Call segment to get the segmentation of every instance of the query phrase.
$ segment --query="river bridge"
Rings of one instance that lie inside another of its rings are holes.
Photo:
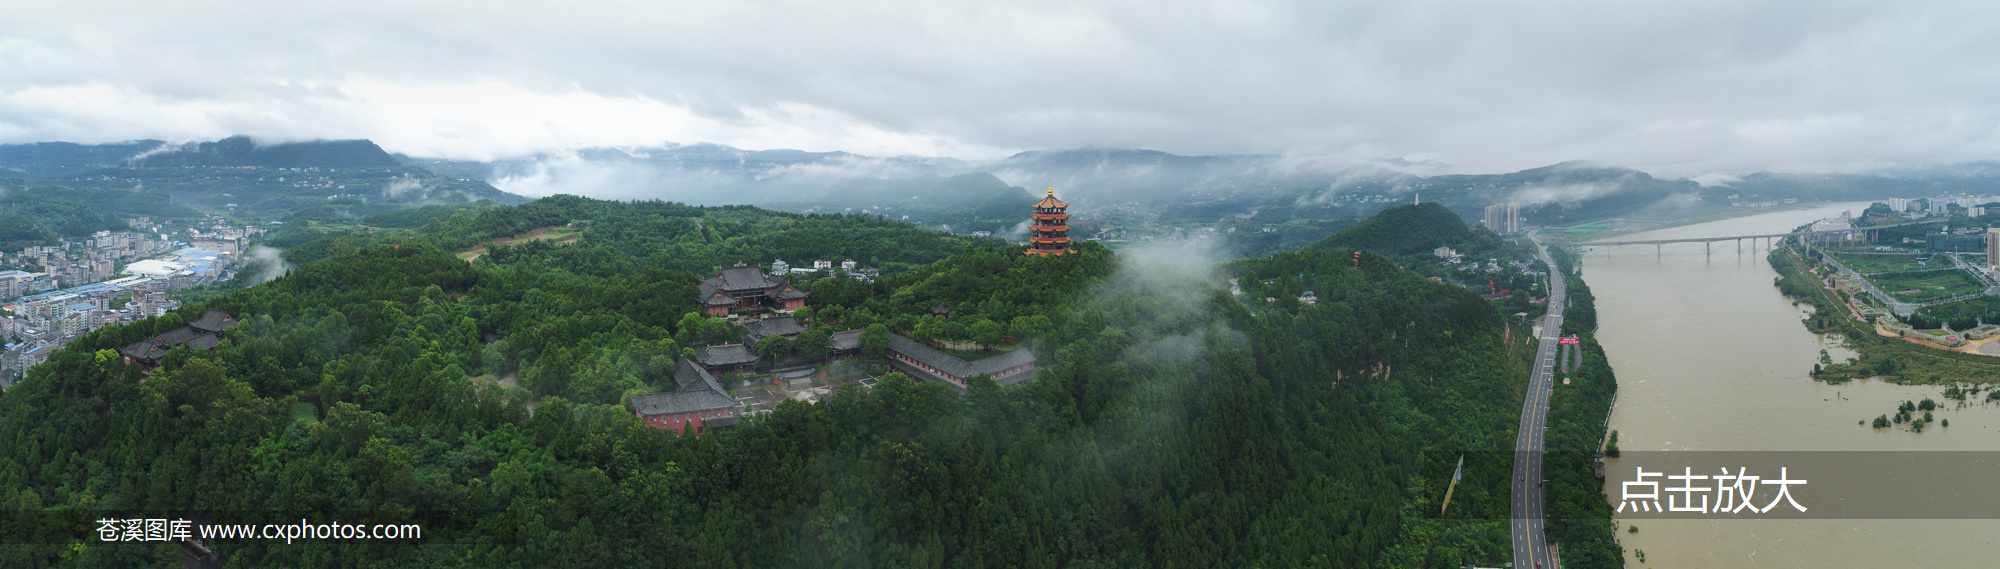
[[[1712,237],[1696,237],[1646,240],[1604,241],[1593,241],[1571,244],[1570,247],[1640,245],[1651,244],[1656,245],[1656,253],[1663,244],[1701,242],[1705,244],[1705,254],[1712,254],[1712,244],[1721,241],[1735,241],[1740,253],[1743,240],[1751,240],[1754,246],[1756,239],[1766,239],[1768,245],[1774,244],[1776,240],[1792,237],[1804,237],[1822,235],[1840,235],[1847,236],[1858,233],[1868,240],[1874,239],[1881,230],[1900,227],[1944,223],[1948,219],[1940,219],[1885,225],[1858,227],[1840,230],[1810,231],[1812,230],[1781,233]]]

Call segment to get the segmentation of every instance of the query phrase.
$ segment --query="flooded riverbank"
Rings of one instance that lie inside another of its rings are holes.
[[[1583,274],[1595,294],[1600,326],[1598,333],[1619,380],[1620,394],[1609,420],[1624,450],[1776,451],[1919,450],[2000,450],[2000,406],[1949,407],[1936,413],[1952,425],[1916,433],[1901,428],[1875,429],[1856,422],[1894,411],[1901,401],[1940,397],[1943,386],[1907,386],[1865,381],[1830,386],[1807,377],[1823,349],[1836,361],[1849,356],[1837,339],[1811,335],[1799,322],[1806,312],[1778,293],[1763,241],[1724,242],[1706,248],[1700,243],[1592,248],[1584,254]],[[1631,567],[1874,567],[1907,564],[1943,567],[1991,566],[2000,552],[2000,520],[1622,520],[1619,527],[1638,525],[1639,533],[1619,532]],[[1737,218],[1619,236],[1619,240],[1764,234],[1786,231],[1814,220],[1862,210],[1867,203],[1845,203]],[[1605,492],[1616,499],[1620,489],[1609,484]],[[1646,562],[1640,565],[1634,551],[1645,550]]]

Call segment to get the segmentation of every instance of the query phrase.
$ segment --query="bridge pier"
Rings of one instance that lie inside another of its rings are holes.
[[[1712,245],[1713,241],[1704,241],[1705,251],[1705,259],[1712,257]]]

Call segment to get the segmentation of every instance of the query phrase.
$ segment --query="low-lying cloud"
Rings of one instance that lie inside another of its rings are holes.
[[[1572,205],[1585,201],[1619,193],[1623,184],[1615,183],[1576,183],[1574,184],[1540,185],[1529,186],[1518,189],[1509,196],[1508,200],[1523,206],[1537,205],[1553,203],[1567,205]]]
[[[407,174],[393,179],[383,187],[383,194],[385,198],[401,201],[419,201],[429,198],[429,188],[418,179]]]
[[[1765,2],[1744,10],[1690,10],[1683,1],[1643,0],[1602,9],[1552,2],[1188,2],[1163,7],[1101,2],[939,6],[902,1],[720,3],[693,10],[582,0],[555,10],[470,11],[447,5],[308,1],[277,10],[222,3],[167,7],[152,3],[22,3],[0,23],[0,142],[166,140],[212,140],[240,133],[266,140],[366,138],[408,155],[486,160],[594,147],[713,142],[740,147],[992,159],[1033,148],[1144,147],[1191,155],[1275,154],[1301,148],[1357,149],[1358,155],[1425,157],[1470,173],[1504,172],[1590,158],[1671,177],[1763,170],[1872,168],[1992,158],[2000,149],[1999,75],[1987,72],[2000,57],[2000,7],[1980,4]]]
[[[1715,187],[1730,186],[1740,182],[1744,179],[1740,176],[1723,173],[1709,173],[1688,178],[1688,180],[1693,181],[1703,187]]]
[[[262,245],[252,245],[246,253],[248,264],[245,269],[255,270],[251,275],[254,284],[259,284],[276,279],[290,272],[295,267],[282,257],[280,250]]]

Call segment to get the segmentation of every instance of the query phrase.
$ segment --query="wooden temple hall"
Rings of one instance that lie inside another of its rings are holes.
[[[968,361],[937,350],[899,334],[893,334],[886,355],[891,368],[919,380],[942,382],[960,390],[965,389],[967,380],[980,375],[991,376],[999,385],[1011,385],[1031,379],[1035,374],[1036,358],[1030,350],[1023,348],[973,361]]]
[[[708,315],[718,317],[741,313],[767,310],[778,311],[791,311],[802,307],[809,293],[800,290],[784,280],[764,274],[758,267],[738,265],[719,270],[717,276],[706,279],[700,284],[700,299]]]
[[[1047,256],[1052,255],[1061,255],[1070,251],[1071,238],[1068,234],[1069,228],[1067,221],[1070,216],[1065,212],[1069,204],[1058,199],[1053,194],[1053,187],[1050,187],[1045,198],[1033,204],[1032,223],[1030,227],[1029,247],[1024,254]]]

